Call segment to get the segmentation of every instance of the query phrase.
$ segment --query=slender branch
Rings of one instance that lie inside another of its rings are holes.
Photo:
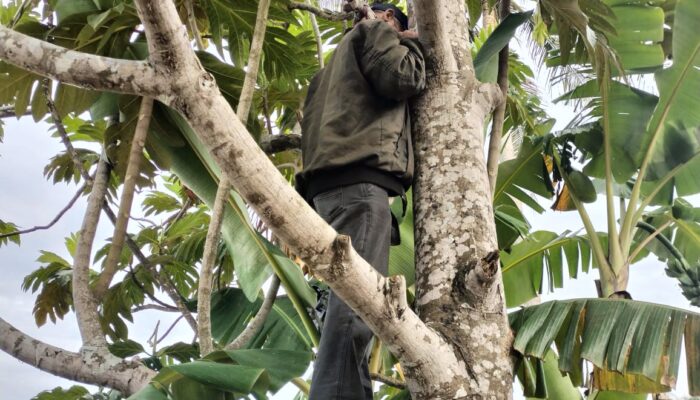
[[[137,362],[120,360],[115,357],[84,357],[80,354],[71,352],[48,344],[35,339],[20,331],[0,317],[0,349],[23,362],[51,374],[78,382],[117,389],[127,396],[142,388],[157,373]]]
[[[27,234],[33,232],[40,230],[44,230],[49,229],[58,222],[67,211],[73,206],[84,191],[87,185],[82,185],[74,195],[69,202],[48,224],[34,227],[9,233],[4,234],[0,234],[0,239],[11,236]]]
[[[629,257],[627,261],[628,264],[631,264],[633,261],[646,246],[656,237],[664,230],[671,225],[672,221],[670,219],[652,232],[645,238],[639,244],[634,250]]]
[[[86,184],[91,184],[92,180],[80,159],[77,152],[74,147],[64,126],[60,115],[52,98],[51,87],[51,83],[49,79],[42,79],[42,85],[46,100],[46,104],[60,138],[73,162],[75,168],[80,174],[86,182]]]
[[[96,303],[89,286],[89,274],[92,248],[98,223],[107,190],[110,172],[106,157],[102,155],[98,164],[94,182],[80,232],[80,236],[77,244],[73,263],[72,284],[73,301],[79,328],[84,347],[106,348],[107,344],[99,322],[99,317]]]
[[[212,280],[212,273],[217,251],[226,201],[229,197],[231,188],[226,179],[222,179],[218,187],[205,242],[202,264],[199,280],[198,289],[198,334],[200,342],[200,352],[202,356],[205,356],[214,350],[211,329],[211,302]]]
[[[159,305],[166,308],[171,308],[177,310],[177,308],[169,305],[161,301],[148,291],[147,291],[143,285],[138,279],[133,269],[129,265],[129,274],[131,279],[147,297]],[[143,270],[150,271],[145,265]],[[157,276],[152,279],[156,280]]]
[[[270,135],[261,140],[260,146],[266,154],[271,154],[294,149],[300,149],[301,145],[301,135],[291,133],[293,134],[286,134]]]
[[[213,342],[211,336],[210,310],[212,279],[212,273],[221,230],[226,201],[230,195],[231,183],[226,177],[222,177],[218,187],[206,239],[198,292],[198,304],[204,307],[198,311],[199,326],[198,327],[201,353],[204,357],[213,350]],[[271,0],[261,0],[258,5],[255,27],[250,49],[247,70],[237,108],[237,117],[244,125],[247,121],[252,103],[260,62],[265,35],[268,13]]]
[[[316,16],[314,13],[310,13],[309,16],[317,47],[317,52],[319,67],[324,68],[323,46],[323,42],[321,34]],[[311,6],[311,0],[306,0],[306,5]]]
[[[193,331],[196,333],[198,331],[198,327],[197,323],[195,319],[192,315],[184,301],[185,300],[181,294],[177,290],[174,284],[168,275],[163,275],[157,280],[160,282],[163,289],[173,301],[180,312],[181,312]],[[154,267],[153,272],[158,279],[159,276],[156,272]]]
[[[187,15],[187,19],[189,28],[195,40],[196,47],[200,51],[206,50],[200,33],[197,25],[196,16],[194,11],[194,7],[193,0],[185,0],[185,4]]]
[[[131,145],[116,223],[109,252],[104,263],[103,270],[93,289],[93,293],[96,299],[101,299],[107,290],[117,270],[125,240],[135,192],[136,181],[140,174],[141,161],[153,109],[153,98],[143,98],[141,104],[137,123]]]
[[[260,61],[262,54],[262,48],[265,36],[268,13],[271,0],[260,0],[257,11],[256,23],[249,53],[249,59],[247,65],[247,71],[244,80],[237,108],[236,113],[240,120],[245,124],[248,118],[252,102],[259,69]]]
[[[156,304],[146,304],[138,306],[137,306],[131,309],[131,313],[147,310],[154,310],[164,312],[178,312],[179,310],[175,307],[167,307]]]
[[[170,82],[163,76],[157,75],[154,69],[146,62],[117,59],[93,55],[66,49],[12,30],[6,27],[0,26],[0,55],[1,59],[20,68],[66,83],[94,89],[124,93],[155,96],[167,93],[170,89]]]
[[[322,9],[303,2],[292,1],[288,6],[289,10],[301,10],[309,12],[321,18],[331,21],[342,21],[351,20],[354,18],[354,14],[351,12],[334,12],[330,10],[326,9]]]
[[[501,142],[503,133],[508,91],[508,66],[510,50],[507,43],[499,53],[497,82],[502,94],[504,101],[500,102],[493,114],[492,128],[489,143],[487,163],[487,174],[489,179],[490,191],[493,194],[495,190],[501,151]],[[510,13],[510,0],[501,0],[501,20],[504,20]]]
[[[400,389],[406,389],[406,383],[399,379],[377,373],[370,373],[370,378],[374,381],[380,382],[393,387]]]
[[[160,338],[154,338],[156,344],[158,344],[162,342],[172,331],[178,323],[184,316],[185,315],[179,315],[166,331]]]
[[[247,344],[262,328],[271,310],[275,300],[276,299],[280,284],[280,280],[277,276],[273,276],[272,281],[264,300],[258,312],[254,318],[238,336],[233,342],[226,346],[226,350],[238,350]]]

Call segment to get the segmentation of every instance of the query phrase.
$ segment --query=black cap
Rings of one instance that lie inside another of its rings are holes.
[[[398,20],[401,25],[403,30],[408,29],[408,17],[404,14],[402,10],[396,6],[392,4],[378,2],[371,5],[371,10],[381,11],[385,11],[389,9],[393,10],[394,14],[394,17]]]

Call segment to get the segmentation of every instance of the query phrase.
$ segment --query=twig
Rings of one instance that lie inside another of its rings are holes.
[[[168,306],[168,307],[163,306],[156,304],[145,304],[143,305],[137,306],[131,309],[132,314],[133,313],[146,310],[153,310],[165,312],[176,312],[180,311],[177,308]]]
[[[354,19],[354,13],[350,12],[334,12],[330,10],[318,8],[308,4],[300,2],[292,1],[288,6],[288,10],[301,10],[309,12],[321,18],[331,21],[343,21],[350,20]]]
[[[177,324],[184,316],[185,315],[179,315],[171,325],[161,337],[156,339],[155,343],[156,345],[163,341],[171,332]]]
[[[279,278],[275,275],[273,275],[272,281],[262,305],[254,318],[238,336],[233,342],[226,346],[226,350],[238,350],[244,346],[259,332],[267,318],[277,296],[280,284]]]
[[[117,218],[112,239],[112,243],[101,273],[93,289],[94,297],[100,300],[108,288],[118,268],[119,262],[124,244],[135,191],[136,182],[140,173],[141,161],[153,109],[153,98],[143,98],[130,150]]]
[[[393,387],[400,389],[405,389],[406,385],[404,381],[377,373],[370,373],[370,378],[375,381],[380,382]]]
[[[56,128],[60,138],[72,160],[75,168],[81,175],[88,185],[91,184],[92,180],[80,159],[77,152],[71,142],[68,134],[62,122],[62,118],[59,114],[55,105],[52,99],[51,87],[49,79],[43,79],[42,84],[46,99],[46,104],[53,120],[54,125]]]
[[[59,221],[62,217],[76,202],[85,189],[87,185],[82,185],[79,189],[71,199],[69,202],[48,224],[17,231],[4,234],[0,234],[0,239],[11,236],[27,234],[36,231],[49,229]]]
[[[137,279],[136,275],[130,265],[129,267],[130,276],[132,280],[146,296],[156,303],[163,307],[170,308],[177,310],[177,308],[169,305],[161,301],[154,296],[148,291],[145,288],[141,282]],[[148,269],[144,267],[144,269],[148,271]]]

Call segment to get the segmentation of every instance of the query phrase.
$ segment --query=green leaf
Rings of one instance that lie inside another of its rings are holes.
[[[525,191],[531,192],[548,199],[554,195],[554,190],[548,174],[548,170],[543,153],[546,137],[525,137],[516,158],[500,163],[493,200],[495,208],[502,204],[518,207],[516,201],[522,202],[534,210],[541,213],[545,210]]]
[[[245,366],[259,368],[266,370],[270,377],[270,390],[274,393],[293,378],[303,375],[311,361],[311,352],[304,352],[273,349],[254,349],[252,350],[245,350],[227,351],[226,355],[239,364]]]
[[[403,275],[406,279],[407,286],[411,286],[415,281],[414,239],[414,227],[413,200],[412,189],[406,193],[407,199],[407,204],[404,217],[399,225],[399,230],[401,242],[398,246],[391,246],[390,249],[388,270],[390,275]],[[396,198],[392,207],[394,215],[401,215],[403,211],[400,198]]]
[[[266,380],[267,378],[263,369],[237,365],[230,365],[208,361],[195,361],[189,363],[173,365],[168,368],[181,374],[186,377],[205,385],[213,387],[222,390],[234,392],[249,393],[253,391],[258,386],[267,387]],[[154,380],[158,381],[157,376]]]
[[[122,358],[131,357],[140,353],[145,353],[145,350],[141,344],[132,340],[127,340],[123,341],[119,341],[108,345],[109,351],[116,356]]]
[[[579,268],[585,272],[587,271],[592,250],[588,238],[581,236],[556,235],[556,233],[545,231],[538,231],[530,234],[521,241],[512,246],[509,252],[501,251],[500,257],[507,307],[514,307],[525,303],[544,291],[544,280],[543,275],[546,268],[550,291],[554,289],[563,287],[563,268],[562,251],[567,252],[567,257],[569,277],[573,278],[577,277]],[[582,256],[579,264],[578,253]],[[575,252],[576,257],[568,254]]]
[[[583,358],[595,364],[594,388],[607,391],[642,392],[661,392],[670,390],[676,382],[681,349],[680,342],[685,334],[689,381],[697,376],[698,364],[691,361],[697,359],[698,348],[692,344],[697,337],[699,314],[662,305],[626,300],[600,299],[585,299],[550,302],[518,311],[510,315],[511,324],[516,333],[514,348],[521,356],[544,358],[554,330],[558,331],[555,343],[560,357],[559,369],[572,375]],[[698,394],[698,386],[690,390],[692,395]],[[580,380],[572,376],[572,381],[581,384]]]
[[[510,41],[514,37],[516,30],[532,16],[532,11],[509,14],[498,26],[483,45],[474,59],[474,66],[477,79],[483,82],[496,82],[498,67],[498,54]]]
[[[58,387],[49,392],[50,391],[44,391],[33,397],[32,400],[79,400],[84,398],[84,396],[89,395],[89,391],[86,388],[76,385],[65,391],[63,388]]]
[[[128,400],[167,400],[168,396],[163,392],[155,387],[153,383],[150,383],[140,390],[134,394],[129,397],[128,396]]]
[[[290,301],[284,297],[278,297],[275,302],[271,311],[261,330],[248,344],[247,348],[260,348],[299,351],[311,351],[312,343]],[[243,292],[239,289],[230,288],[225,290],[217,291],[212,297],[212,335],[218,343],[225,345],[233,341],[243,330],[249,321],[256,313],[263,301],[260,297],[254,302],[248,302]]]

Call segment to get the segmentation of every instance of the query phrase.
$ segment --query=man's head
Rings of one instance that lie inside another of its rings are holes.
[[[377,2],[371,5],[371,8],[374,12],[377,18],[386,22],[400,32],[408,29],[408,18],[399,8],[391,4]]]

